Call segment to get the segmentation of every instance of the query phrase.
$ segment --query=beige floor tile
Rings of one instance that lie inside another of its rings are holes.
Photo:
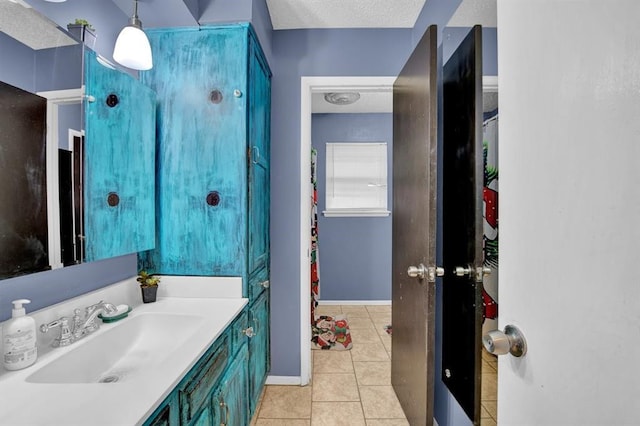
[[[258,419],[255,425],[258,426],[309,426],[312,422],[308,419]]]
[[[486,401],[497,401],[497,376],[494,372],[494,374],[481,374],[481,400]]]
[[[369,314],[376,327],[383,327],[386,325],[390,325],[391,323],[391,314],[377,313],[373,314]]]
[[[481,418],[492,418],[491,416],[485,407],[481,405]]]
[[[367,305],[366,307],[369,314],[391,314],[391,305]]]
[[[366,419],[367,426],[409,426],[409,422],[404,419]]]
[[[326,350],[312,350],[313,360],[313,373],[354,373],[350,351]]]
[[[387,361],[390,359],[388,354],[385,348],[382,343],[377,343],[373,344],[354,344],[351,350],[352,361]]]
[[[391,353],[392,343],[392,336],[385,333],[385,335],[380,335],[380,338],[385,348],[389,354]]]
[[[312,417],[311,426],[365,426],[365,422],[360,402],[314,402],[312,406]]]
[[[307,386],[303,387],[299,386],[267,386],[264,395],[259,414],[259,418],[284,419],[284,418],[309,419],[311,415],[311,387]]]
[[[497,401],[482,401],[482,405],[487,411],[491,417],[495,420],[497,420]]]
[[[485,373],[491,373],[496,372],[496,364],[489,362],[483,359],[481,365],[483,375]]]
[[[375,331],[375,326],[373,322],[367,317],[366,318],[362,317],[351,317],[349,314],[347,319],[350,330],[359,329],[370,329]]]
[[[323,315],[329,315],[342,314],[341,306],[339,305],[318,305],[320,306],[316,307],[314,311],[316,316]]]
[[[391,385],[391,363],[388,361],[383,361],[381,362],[354,362],[353,364],[357,381],[359,386],[363,386],[382,385],[386,386]]]
[[[381,341],[380,337],[377,332],[373,329],[369,328],[365,328],[361,329],[356,328],[350,330],[351,334],[352,340],[354,344],[371,343],[380,343]]]
[[[264,392],[264,388],[263,391],[260,396],[260,398],[258,401],[253,417],[251,420],[250,426],[254,426],[257,424],[258,416],[259,413],[262,400],[263,399],[261,399]]]
[[[386,323],[384,325],[380,326],[374,325],[376,332],[380,335],[389,335],[385,329],[385,325],[390,325]]]
[[[491,418],[482,418],[480,422],[480,426],[497,426],[497,424],[495,420]]]
[[[370,419],[398,418],[402,419],[406,418],[398,400],[391,386],[360,386],[360,395],[365,418]]]
[[[359,394],[356,379],[354,374],[326,374],[318,373],[313,376],[312,397],[312,402],[325,401],[359,401]]]
[[[341,305],[342,312],[346,314],[351,318],[360,317],[369,318],[369,314],[366,307],[363,305]]]

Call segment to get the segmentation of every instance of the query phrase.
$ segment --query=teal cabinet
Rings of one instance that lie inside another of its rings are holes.
[[[170,275],[243,276],[245,285],[252,269],[268,266],[269,250],[269,142],[270,72],[251,27],[247,23],[185,29],[161,29],[148,31],[154,57],[154,68],[143,74],[142,81],[157,93],[158,122],[157,215],[157,240],[155,249],[141,256],[141,266],[157,273]]]
[[[180,424],[190,424],[193,419],[200,419],[199,412],[206,403],[210,397],[211,391],[222,376],[232,355],[230,354],[229,333],[225,333],[223,337],[218,339],[190,372],[186,379],[179,388],[180,418]]]
[[[236,355],[224,378],[218,386],[213,397],[212,406],[216,407],[217,411],[213,420],[213,424],[217,425],[234,426],[248,426],[250,421],[249,414],[249,402],[247,397],[248,383],[248,371],[247,367],[248,359],[248,351],[246,343],[241,348]]]
[[[245,426],[249,424],[255,402],[251,396],[250,377],[254,372],[250,367],[250,347],[254,345],[251,331],[248,326],[250,313],[246,307],[207,350],[194,366],[153,413],[143,424],[147,426],[185,426],[230,425]]]
[[[254,47],[255,40],[250,39],[249,77],[251,82],[249,96],[249,142],[250,146],[249,177],[249,236],[248,267],[250,273],[264,269],[268,276],[270,242],[269,238],[270,182],[270,74],[268,67],[260,53],[260,49]]]
[[[216,356],[212,347],[176,389],[180,425],[248,425],[265,382],[269,364],[269,299],[270,111],[271,73],[253,30],[249,23],[195,28],[147,30],[154,57],[154,68],[142,74],[142,80],[157,94],[157,227],[155,249],[139,254],[140,267],[163,275],[209,276],[235,276],[243,278],[243,296],[249,298],[249,305],[228,328]]]
[[[177,395],[172,394],[161,404],[144,424],[147,426],[169,426],[178,424],[179,420],[178,418]]]
[[[85,77],[85,87],[87,98],[85,110],[84,178],[82,183],[84,203],[84,229],[85,253],[84,260],[93,261],[151,249],[155,244],[155,134],[156,102],[154,92],[131,76],[103,65],[98,61],[95,53],[87,50],[85,57],[86,70]]]
[[[252,303],[249,310],[250,318],[250,323],[253,328],[254,334],[249,340],[249,402],[251,415],[254,414],[267,375],[269,364],[270,343],[269,302],[269,293],[266,289],[255,302]]]

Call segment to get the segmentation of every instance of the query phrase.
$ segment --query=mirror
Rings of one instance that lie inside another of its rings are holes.
[[[0,80],[3,91],[0,100],[4,118],[0,128],[0,147],[3,153],[13,153],[11,157],[2,155],[3,199],[7,198],[0,215],[0,279],[63,267],[60,241],[59,220],[60,214],[58,166],[59,153],[69,152],[68,134],[70,130],[78,134],[82,133],[81,91],[83,46],[45,17],[21,3],[7,0],[0,0],[0,49],[3,53],[3,60],[0,66]],[[28,112],[29,122],[24,119]],[[32,153],[25,157],[27,151]]]
[[[153,212],[155,170],[155,95],[127,73],[119,71],[51,21],[20,0],[0,0],[0,50],[3,54],[0,70],[2,113],[13,111],[13,117],[0,123],[0,161],[2,165],[2,207],[0,211],[0,279],[132,253],[153,248],[154,232],[153,213],[147,226],[122,226]],[[123,100],[119,105],[104,105],[102,93],[83,93],[88,80],[88,91],[109,84],[104,90],[116,90]],[[37,125],[21,122],[27,115],[24,110],[17,110],[17,98],[27,105],[37,104],[39,109],[30,112],[37,117]],[[122,203],[110,203],[113,193],[121,194]],[[141,167],[130,163],[148,157]],[[21,155],[31,145],[29,156]],[[148,108],[134,109],[142,103]],[[16,130],[30,131],[19,135]],[[135,187],[126,181],[134,179]],[[4,156],[11,151],[12,157]]]

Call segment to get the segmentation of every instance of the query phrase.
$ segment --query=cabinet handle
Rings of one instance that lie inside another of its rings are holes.
[[[255,164],[258,164],[260,160],[260,151],[258,147],[254,145],[251,149],[252,151],[252,155],[251,153],[252,158],[252,162]]]
[[[262,287],[265,288],[265,289],[270,287],[270,280],[267,280],[257,283],[257,285]]]
[[[228,422],[229,414],[229,410],[228,405],[223,401],[225,400],[220,400],[219,405],[224,408],[224,421],[221,421],[220,426],[226,426]]]
[[[247,328],[242,330],[242,334],[243,334],[250,338],[255,336],[254,328],[253,327],[249,327]]]

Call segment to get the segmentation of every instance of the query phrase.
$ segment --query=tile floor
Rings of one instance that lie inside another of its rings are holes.
[[[482,363],[481,398],[481,426],[497,426],[497,357],[488,353],[482,348]]]
[[[409,426],[391,385],[390,373],[391,336],[384,331],[384,326],[391,323],[391,306],[320,305],[316,314],[347,314],[354,345],[350,351],[330,351],[313,350],[313,375],[311,385],[306,387],[269,385],[265,387],[259,406],[251,423],[252,426]],[[483,393],[482,426],[495,426],[496,394],[495,378],[497,362],[488,354],[483,354]]]

